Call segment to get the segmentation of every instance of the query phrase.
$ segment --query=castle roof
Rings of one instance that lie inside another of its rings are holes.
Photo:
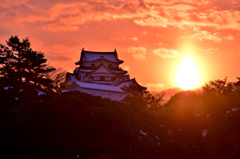
[[[98,52],[90,51],[86,51],[83,49],[81,53],[81,56],[79,61],[74,64],[78,65],[82,62],[89,61],[95,61],[103,59],[109,61],[119,63],[123,63],[123,61],[118,59],[117,53],[116,50],[112,52]]]
[[[135,78],[131,79],[129,75],[126,75],[127,71],[121,69],[118,65],[124,62],[118,59],[116,50],[112,52],[102,52],[86,51],[83,49],[81,53],[80,60],[74,64],[81,66],[74,70],[74,73],[67,73],[65,84],[66,82],[66,89],[73,90],[78,90],[82,92],[87,92],[85,93],[96,95],[100,95],[99,92],[101,92],[101,96],[105,98],[109,98],[120,101],[131,91],[126,88],[132,89],[138,93],[142,95],[142,91],[148,89],[140,85],[136,82]],[[110,92],[112,92],[112,97]]]

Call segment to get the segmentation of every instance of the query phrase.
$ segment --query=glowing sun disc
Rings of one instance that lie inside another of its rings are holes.
[[[177,86],[178,86],[185,90],[189,90],[194,88],[198,86],[199,84],[199,76],[198,71],[195,65],[191,59],[184,59],[180,66],[177,74],[176,81]]]

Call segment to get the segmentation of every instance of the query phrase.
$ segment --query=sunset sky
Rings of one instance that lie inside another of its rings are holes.
[[[240,0],[138,0],[134,1],[122,0],[13,0],[2,0],[0,6],[0,43],[6,45],[5,41],[14,35],[18,35],[20,39],[29,37],[33,50],[44,52],[49,64],[57,68],[62,68],[72,73],[75,68],[75,64],[79,59],[82,48],[88,51],[112,51],[116,48],[119,58],[125,62],[120,66],[128,72],[131,78],[136,78],[137,81],[150,90],[158,91],[175,89],[177,72],[182,60],[187,57],[192,59],[199,73],[201,85],[211,80],[228,78],[228,81],[236,81],[236,77],[240,77]]]

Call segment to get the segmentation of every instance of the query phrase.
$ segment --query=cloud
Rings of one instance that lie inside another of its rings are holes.
[[[184,91],[181,88],[177,87],[168,87],[161,83],[153,84],[150,83],[143,85],[148,88],[146,89],[152,94],[159,94],[163,93],[165,94],[163,98],[164,102],[166,102],[174,95],[179,92]]]
[[[189,38],[195,38],[201,40],[199,41],[208,40],[215,42],[216,43],[221,43],[222,41],[223,40],[219,37],[219,33],[213,33],[206,31],[201,31],[198,27],[194,27],[193,32],[194,30],[195,34],[190,36]]]
[[[76,31],[80,29],[79,26],[69,25],[64,25],[60,23],[53,23],[51,24],[46,25],[48,26],[41,27],[45,30],[54,32],[65,31]]]
[[[0,19],[2,25],[9,26],[13,24],[23,27],[29,23],[42,22],[43,26],[40,28],[49,29],[54,32],[54,26],[56,31],[68,31],[66,30],[74,31],[78,30],[80,25],[81,25],[93,22],[97,22],[105,20],[128,19],[136,23],[137,25],[161,27],[174,26],[181,28],[188,26],[207,26],[221,28],[225,28],[240,29],[240,23],[237,22],[240,20],[239,3],[237,0],[232,0],[228,1],[222,0],[219,2],[207,0],[181,0],[155,1],[151,0],[127,1],[120,0],[116,1],[110,0],[89,0],[91,1],[84,0],[80,1],[72,0],[68,1],[58,0],[49,1],[43,0],[41,3],[36,0],[29,1],[25,0],[12,3],[8,0],[4,0],[0,9],[1,16]]]
[[[132,54],[133,54],[134,59],[138,60],[142,60],[146,59],[146,49],[143,47],[131,47],[124,50],[126,50],[126,51]]]
[[[217,48],[211,48],[205,49],[199,48],[200,52],[205,52],[207,54],[213,54],[219,52],[219,49]]]
[[[154,55],[156,55],[162,58],[174,58],[180,55],[178,52],[178,51],[172,49],[160,48],[152,51]]]
[[[131,37],[128,39],[135,41],[139,40],[138,39],[137,37]]]
[[[225,37],[224,38],[224,39],[228,40],[232,40],[236,39],[232,36],[230,35]]]
[[[222,39],[230,40],[234,40],[235,39],[232,35],[224,36],[221,37],[220,33],[212,33],[208,31],[203,31],[199,29],[201,28],[197,27],[194,27],[193,30],[195,32],[193,36],[192,34],[189,38],[193,38],[198,39],[201,41],[207,40],[212,41],[216,43],[221,43],[222,41]]]
[[[129,71],[130,70],[130,66],[128,66],[124,65],[123,67],[122,65],[122,69],[126,71]]]
[[[149,83],[144,85],[144,86],[148,88],[146,89],[151,93],[159,93],[166,89],[167,88],[164,84],[160,83],[154,84]]]

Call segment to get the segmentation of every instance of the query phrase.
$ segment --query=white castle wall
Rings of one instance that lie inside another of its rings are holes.
[[[101,96],[103,98],[110,98],[112,100],[120,101],[126,97],[128,95],[125,93],[118,92],[108,91],[98,90],[90,89],[86,89],[78,87],[74,87],[70,89],[72,90],[76,90],[82,92],[83,92],[94,95],[95,96]]]

